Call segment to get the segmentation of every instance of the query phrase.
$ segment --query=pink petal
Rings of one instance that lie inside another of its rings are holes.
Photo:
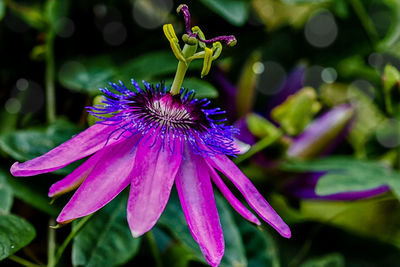
[[[228,177],[244,196],[248,203],[257,213],[262,219],[268,223],[282,235],[283,237],[290,238],[291,232],[288,226],[268,203],[257,190],[254,186],[250,181],[231,160],[224,155],[218,155],[211,158],[206,158],[206,162],[208,163],[210,167],[214,167],[223,173]]]
[[[9,171],[15,176],[30,176],[53,171],[61,168],[75,161],[92,154],[105,147],[106,143],[109,145],[122,140],[123,138],[116,139],[114,138],[109,138],[109,135],[119,127],[99,124],[95,124],[79,134],[43,155],[23,163],[15,162]]]
[[[223,181],[214,169],[214,168],[210,167],[209,170],[212,179],[221,192],[229,202],[234,209],[241,215],[246,219],[255,224],[259,225],[261,224],[257,217],[252,213],[238,200],[224,183]]]
[[[209,264],[213,266],[217,266],[221,260],[224,253],[224,239],[214,198],[213,191],[207,166],[202,158],[192,153],[186,147],[184,155],[184,159],[179,170],[175,181],[182,207],[190,230],[193,237],[199,244],[202,252]]]
[[[127,209],[127,218],[133,236],[138,237],[151,229],[155,225],[166,205],[168,201],[175,177],[178,171],[182,158],[181,153],[173,154],[169,151],[162,148],[158,145],[150,147],[150,142],[139,145],[137,151],[136,162],[132,172],[131,186]]]
[[[63,179],[55,183],[50,187],[48,195],[50,197],[55,197],[60,195],[71,191],[77,188],[86,178],[93,169],[98,161],[104,154],[104,150],[100,150],[88,159],[81,165],[71,173]]]
[[[136,138],[131,138],[114,145],[104,148],[104,154],[99,160],[91,172],[63,209],[57,219],[57,222],[65,223],[74,219],[88,215],[96,211],[108,203],[115,197],[125,188],[129,185],[130,179],[129,175],[131,174],[134,165],[136,150],[134,149],[137,142]]]

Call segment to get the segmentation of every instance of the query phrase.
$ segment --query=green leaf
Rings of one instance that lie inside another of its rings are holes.
[[[31,242],[36,235],[34,227],[24,219],[15,215],[9,214],[4,214],[0,213],[0,261],[6,258],[25,246]]]
[[[240,26],[244,25],[247,20],[250,5],[250,1],[244,0],[201,0],[202,3],[218,14],[225,19],[230,23],[236,26]]]
[[[4,18],[6,9],[5,1],[4,0],[0,0],[0,21]]]
[[[267,136],[275,135],[279,135],[280,132],[275,125],[263,117],[255,113],[250,113],[250,114],[246,116],[246,122],[249,129],[251,133],[255,136],[259,138],[263,138]]]
[[[317,99],[317,95],[314,89],[310,87],[305,87],[296,93],[290,96],[281,104],[276,107],[271,111],[271,115],[274,120],[279,123],[284,131],[291,135],[296,135],[300,133],[311,121],[314,115],[320,110],[321,106]]]
[[[195,93],[195,97],[199,99],[204,98],[214,98],[218,97],[218,92],[216,88],[211,84],[203,80],[196,78],[186,78],[183,82],[183,87],[189,90],[194,90],[196,94]],[[171,85],[173,80],[168,78],[165,82],[166,85],[169,86]]]
[[[159,221],[160,224],[171,231],[175,238],[182,242],[183,246],[180,250],[183,251],[187,251],[186,255],[187,261],[194,260],[201,262],[206,263],[198,245],[191,235],[184,216],[177,194],[174,191],[171,196],[167,206]],[[231,215],[230,210],[224,200],[222,200],[220,196],[216,196],[216,200],[225,239],[225,254],[220,265],[221,267],[228,266],[246,266],[247,262],[242,241],[237,227]]]
[[[13,158],[20,161],[26,161],[46,153],[51,149],[70,139],[72,136],[78,133],[79,129],[78,127],[67,121],[61,120],[45,128],[35,128],[10,132],[0,136],[0,149],[2,150]]]
[[[72,262],[74,266],[113,266],[122,265],[135,256],[139,249],[140,239],[132,237],[126,218],[126,213],[127,197],[123,193],[99,211],[95,213],[74,239],[72,250]]]
[[[10,175],[6,175],[6,179],[8,184],[12,190],[13,194],[19,199],[43,212],[48,214],[52,216],[57,216],[61,209],[61,207],[55,204],[51,205],[50,200],[47,196],[47,187],[45,188],[40,187],[37,185],[37,181],[32,180],[28,181],[29,180],[23,180],[27,178],[21,178],[11,177]]]
[[[99,57],[78,59],[66,62],[60,67],[58,78],[60,83],[65,87],[71,90],[95,95],[100,93],[99,88],[108,86],[108,81],[115,81],[117,73],[114,64],[108,55],[98,56]]]
[[[339,253],[331,253],[333,254],[328,254],[323,256],[310,259],[300,265],[300,267],[344,267],[345,265],[345,260],[343,256]]]
[[[251,224],[239,217],[238,216],[240,230],[246,250],[246,254],[248,259],[248,266],[251,267],[268,266],[273,267],[277,267],[281,266],[279,260],[278,249],[272,237],[266,231]]]
[[[399,87],[400,78],[400,74],[396,67],[392,66],[391,64],[387,64],[384,69],[383,83],[384,87],[384,97],[386,110],[387,110],[389,114],[393,114],[392,100],[392,96],[391,94],[392,90],[396,87]]]
[[[133,78],[138,81],[145,80],[149,79],[156,76],[160,76],[168,74],[172,74],[176,71],[177,65],[177,61],[174,55],[168,50],[166,51],[161,51],[153,52],[146,54],[140,56],[129,61],[121,66],[120,72],[123,77]]]
[[[13,4],[9,3],[8,8],[17,16],[27,24],[32,27],[40,31],[42,31],[46,29],[47,23],[46,18],[45,18],[40,6],[36,4],[28,5]]]
[[[60,19],[66,16],[68,9],[68,3],[70,2],[63,0],[47,0],[46,3],[45,10],[45,14],[50,25],[53,30],[56,30],[58,23]]]
[[[395,0],[385,0],[381,2],[384,2],[387,6],[388,14],[391,18],[390,22],[391,22],[390,26],[386,34],[385,38],[384,38],[378,43],[379,50],[384,51],[388,49],[389,48],[393,48],[394,45],[399,41],[400,37],[400,5],[399,1]],[[399,52],[394,52],[397,53]]]
[[[340,156],[336,156],[312,161],[290,162],[283,165],[284,169],[294,171],[307,171],[328,172],[319,179],[315,190],[317,194],[323,196],[343,192],[351,192],[371,189],[388,184],[389,186],[400,200],[400,174],[399,172],[381,164],[379,162],[363,160],[358,160],[350,157]]]
[[[0,173],[0,213],[1,213],[5,214],[9,212],[12,206],[13,200],[13,193],[11,188],[7,183],[5,175],[1,172]]]

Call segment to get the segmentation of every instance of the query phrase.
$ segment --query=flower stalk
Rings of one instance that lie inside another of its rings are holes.
[[[191,61],[186,60],[184,61],[179,61],[176,73],[171,87],[171,91],[170,91],[172,95],[175,95],[179,93],[187,70]],[[185,44],[182,53],[185,59],[186,59],[194,55],[197,49],[197,42],[195,45]]]
[[[55,73],[54,48],[54,32],[51,28],[47,34],[47,38],[46,42],[47,46],[45,57],[46,68],[45,73],[46,98],[46,117],[49,124],[55,122],[56,116],[55,90],[55,83],[54,79]]]

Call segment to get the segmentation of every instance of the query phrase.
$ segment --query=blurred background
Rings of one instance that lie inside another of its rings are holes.
[[[236,139],[244,146],[250,145],[250,149],[234,160],[292,229],[292,239],[284,239],[267,225],[256,227],[238,216],[215,189],[217,202],[225,237],[226,251],[220,266],[400,266],[400,0],[211,0],[189,1],[155,0],[96,0],[80,1],[58,0],[0,0],[0,266],[43,266],[52,261],[61,244],[68,245],[57,266],[204,266],[205,260],[189,232],[175,192],[159,222],[149,235],[136,239],[132,239],[126,220],[126,193],[96,213],[84,226],[78,221],[55,231],[49,227],[72,193],[61,197],[51,204],[47,194],[50,185],[72,171],[79,163],[52,173],[29,178],[13,178],[8,171],[13,162],[29,160],[46,152],[96,122],[95,118],[88,116],[85,107],[100,103],[99,88],[120,80],[129,85],[131,80],[172,83],[177,62],[162,31],[162,24],[172,23],[179,38],[184,32],[184,20],[175,11],[179,4],[188,3],[192,17],[192,25],[200,26],[207,38],[233,34],[238,41],[236,47],[226,47],[206,78],[200,79],[201,62],[192,62],[183,86],[195,90],[198,98],[211,98],[214,104],[226,110],[229,122],[242,130]],[[64,243],[70,233],[79,230],[71,242]]]

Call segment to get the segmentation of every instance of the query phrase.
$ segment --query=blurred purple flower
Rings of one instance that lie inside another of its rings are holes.
[[[291,146],[287,149],[287,154],[289,157],[302,158],[310,158],[330,153],[347,135],[351,126],[354,115],[354,108],[347,104],[343,104],[330,110],[315,120],[299,135],[293,139]]]
[[[296,158],[309,159],[330,153],[347,135],[351,127],[355,111],[351,105],[343,104],[330,110],[315,120],[305,129],[303,133],[296,137],[287,151],[287,155],[292,158]],[[389,186],[382,186],[372,189],[354,192],[345,192],[324,196],[318,196],[315,192],[315,188],[319,179],[326,173],[324,172],[318,172],[305,174],[288,183],[285,189],[295,197],[316,199],[339,200],[353,200],[372,197],[383,193],[389,190]]]
[[[207,99],[199,100],[195,98],[193,91],[182,90],[179,95],[172,95],[167,87],[160,85],[153,86],[144,82],[145,88],[141,89],[133,79],[135,92],[126,88],[123,84],[109,83],[118,94],[107,89],[101,89],[106,96],[103,104],[90,107],[90,113],[103,120],[45,154],[24,163],[15,162],[10,171],[15,176],[30,176],[54,171],[82,158],[90,156],[86,161],[65,178],[52,185],[49,191],[49,196],[54,197],[79,187],[57,218],[57,222],[62,224],[93,213],[108,203],[129,185],[131,185],[127,208],[127,220],[133,236],[137,237],[148,231],[155,225],[166,205],[173,185],[175,183],[188,226],[194,238],[198,243],[208,263],[213,266],[218,265],[224,253],[224,239],[212,189],[211,179],[237,212],[250,221],[259,225],[260,221],[233,195],[220,177],[216,170],[227,176],[238,189],[257,214],[285,237],[291,237],[290,229],[240,170],[226,155],[234,155],[238,152],[233,139],[236,130],[211,118],[211,116],[223,113],[220,109],[206,109],[209,103]]]

